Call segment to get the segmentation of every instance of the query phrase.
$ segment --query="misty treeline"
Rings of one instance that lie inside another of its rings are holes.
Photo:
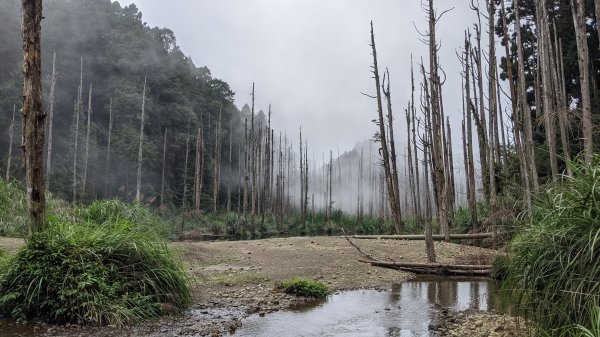
[[[378,143],[380,159],[385,171],[386,196],[398,232],[402,231],[404,203],[411,205],[410,211],[418,221],[425,220],[426,236],[431,238],[431,222],[434,214],[441,232],[447,239],[453,224],[453,215],[461,201],[468,205],[472,230],[477,231],[482,224],[496,232],[496,225],[508,217],[514,219],[519,212],[529,210],[535,194],[542,185],[571,172],[569,162],[576,157],[590,162],[598,137],[597,131],[600,90],[598,86],[600,61],[599,43],[596,15],[600,14],[599,2],[578,0],[564,1],[537,0],[533,1],[503,0],[471,1],[471,8],[476,14],[477,22],[464,27],[464,45],[455,47],[462,66],[461,74],[446,74],[439,56],[441,45],[436,37],[439,22],[446,15],[452,15],[452,8],[437,10],[433,0],[422,0],[421,5],[429,24],[423,29],[416,25],[421,41],[428,46],[429,54],[412,65],[411,94],[405,107],[393,111],[389,75],[378,64],[374,33],[371,25],[372,71],[375,84],[378,116],[374,121],[378,128],[374,138]],[[445,111],[443,90],[446,79],[451,76],[462,76],[462,111]],[[400,133],[404,136],[403,150],[395,148],[394,119],[406,117],[407,129]],[[481,201],[490,207],[487,219],[478,219],[477,206]],[[461,130],[451,130],[450,116],[462,116]],[[408,168],[408,178],[400,182],[398,165],[402,161]],[[452,155],[455,148],[462,148],[462,156]],[[411,194],[402,200],[400,191],[407,191]],[[433,249],[427,250],[431,261],[435,259]],[[395,158],[400,150],[405,153],[404,158]]]
[[[48,1],[45,5],[42,39],[44,110],[46,114],[46,147],[43,152],[46,190],[63,199],[76,203],[114,197],[159,206],[181,207],[187,214],[198,215],[202,212],[237,212],[252,220],[250,224],[265,224],[265,215],[274,216],[282,223],[285,216],[299,212],[305,227],[309,213],[324,211],[329,215],[342,204],[342,167],[339,161],[332,169],[333,156],[320,162],[309,148],[308,140],[274,131],[271,127],[271,106],[266,113],[254,107],[254,85],[247,87],[253,99],[239,110],[233,105],[233,94],[227,83],[212,77],[207,67],[197,67],[180,50],[171,30],[147,27],[135,5],[123,7],[116,2],[83,0],[77,1]],[[18,141],[21,137],[20,101],[22,88],[20,40],[20,9],[17,2],[1,2],[0,7],[1,45],[0,80],[0,118],[6,137],[0,137],[0,155],[4,178],[23,178],[24,172]],[[376,211],[385,201],[371,193],[368,212],[384,218],[384,211]],[[369,175],[373,185],[377,185],[376,164],[371,160]],[[346,211],[357,209],[360,199],[348,201]],[[348,162],[346,168],[351,174],[353,162]],[[327,168],[330,173],[322,173],[320,168]],[[360,185],[356,176],[353,186]],[[333,198],[333,184],[337,194]]]
[[[453,15],[452,11],[436,10],[432,0],[422,2],[426,20],[415,33],[428,45],[428,55],[416,56],[410,66],[412,91],[409,97],[393,96],[388,70],[373,63],[377,104],[376,133],[372,142],[361,142],[350,152],[315,153],[300,128],[296,134],[277,132],[271,126],[272,118],[277,118],[277,108],[260,110],[254,105],[255,85],[248,85],[249,102],[239,110],[233,103],[234,94],[226,83],[212,77],[208,68],[197,66],[179,50],[172,30],[147,27],[135,5],[123,7],[117,2],[84,0],[46,0],[42,36],[42,50],[46,130],[45,169],[47,190],[63,199],[79,202],[114,197],[156,205],[180,207],[189,213],[233,211],[252,219],[252,225],[263,224],[267,215],[280,221],[289,214],[299,214],[303,228],[320,211],[328,218],[338,211],[391,220],[398,234],[407,228],[407,219],[422,228],[435,222],[445,236],[456,226],[455,211],[466,205],[470,210],[470,229],[491,228],[504,217],[528,209],[533,194],[545,183],[569,169],[566,162],[584,151],[588,155],[597,136],[592,126],[597,124],[599,50],[595,8],[592,1],[472,1],[471,6],[479,20],[465,27],[465,42],[454,47],[464,68],[460,74],[446,73],[438,53],[441,46],[434,33],[444,15]],[[19,3],[0,2],[0,122],[4,136],[0,138],[0,157],[3,177],[24,177],[18,141],[21,137],[20,104],[22,92]],[[462,76],[463,110],[450,112],[444,105],[444,83],[450,77]],[[480,219],[476,208],[482,203],[490,206],[491,217]],[[462,116],[462,129],[451,130],[455,116]],[[375,34],[372,30],[371,50],[376,57]],[[393,123],[399,119],[406,120],[406,130]]]

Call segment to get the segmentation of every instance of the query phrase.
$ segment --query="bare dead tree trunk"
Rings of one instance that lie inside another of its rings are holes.
[[[244,219],[246,219],[246,217],[248,206],[248,195],[249,167],[248,169],[249,163],[249,156],[248,152],[249,150],[248,127],[248,122],[246,116],[244,124],[244,164],[243,187],[243,198],[242,207]]]
[[[304,205],[305,196],[307,192],[305,191],[304,178],[305,174],[303,157],[304,153],[303,148],[302,131],[300,126],[299,141],[299,155],[300,155],[299,159],[300,171],[300,200],[301,218],[301,222],[303,230],[303,234],[305,234],[306,222],[306,215]]]
[[[187,211],[187,191],[188,187],[187,183],[188,173],[189,149],[190,133],[191,116],[188,121],[188,127],[186,139],[186,148],[185,152],[184,169],[183,177],[184,179],[183,183],[182,206],[182,217],[181,230],[183,233],[183,219]]]
[[[446,179],[444,167],[444,149],[442,131],[443,118],[441,104],[440,79],[438,73],[439,68],[438,59],[438,45],[436,39],[436,25],[439,19],[433,6],[433,0],[429,0],[429,5],[427,11],[429,25],[428,40],[429,51],[430,67],[429,71],[431,127],[432,138],[431,139],[432,175],[438,208],[440,228],[447,241],[449,241],[449,208],[447,195],[448,183]]]
[[[230,213],[232,208],[232,178],[233,180],[232,173],[233,167],[232,158],[232,154],[233,132],[233,118],[230,119],[229,139],[229,143],[228,170],[228,177],[227,198],[227,202],[226,209],[227,213]],[[239,199],[239,192],[238,197]],[[239,164],[239,159],[238,162]]]
[[[333,206],[334,203],[332,193],[332,177],[333,161],[332,152],[330,149],[330,155],[329,170],[328,174],[329,174],[328,180],[329,178],[329,190],[328,197],[329,195],[328,206],[328,214],[332,214]]]
[[[489,167],[489,186],[490,206],[492,214],[496,213],[497,202],[496,197],[496,178],[495,169],[497,155],[497,132],[496,117],[497,111],[496,72],[495,56],[496,52],[495,47],[494,19],[495,9],[494,0],[489,0],[488,5],[488,14],[489,22],[488,26],[489,34],[488,87],[488,96],[489,124],[488,149],[489,153],[488,157]],[[495,217],[491,216],[491,226],[495,229],[496,224]]]
[[[477,119],[476,125],[478,129],[479,151],[482,176],[483,189],[486,200],[489,201],[489,188],[489,167],[488,160],[490,160],[488,153],[487,126],[484,100],[483,79],[483,62],[481,42],[482,38],[481,29],[482,28],[480,9],[472,4],[471,7],[477,13],[478,23],[475,27],[476,31],[476,41],[477,45],[476,49],[472,54],[475,60],[474,64],[476,67],[478,90],[480,97],[478,101],[476,93],[474,96],[476,103],[478,102],[478,112],[474,115]],[[474,90],[476,88],[474,84]]]
[[[383,163],[384,175],[388,193],[388,198],[393,216],[395,225],[396,233],[399,234],[401,230],[402,223],[397,188],[394,187],[395,182],[394,175],[395,170],[392,167],[393,162],[390,156],[390,150],[388,147],[389,141],[388,141],[385,121],[383,111],[381,88],[383,88],[380,82],[373,26],[371,21],[371,42],[373,61],[372,71],[374,76],[376,88],[376,94],[378,117],[378,122],[376,123],[379,127],[379,131],[377,138],[381,145],[381,152]],[[391,116],[391,103],[388,98],[388,123],[392,121]],[[395,153],[391,156],[395,158]],[[387,92],[389,93],[389,87]],[[384,89],[384,95],[386,92]]]
[[[77,199],[77,163],[78,155],[79,125],[79,121],[80,115],[83,110],[82,103],[83,77],[83,73],[82,58],[80,58],[80,83],[79,83],[77,99],[74,105],[74,116],[75,128],[74,139],[73,162],[73,170],[72,197],[72,201],[73,205],[76,205]]]
[[[195,166],[194,183],[194,213],[197,218],[200,214],[200,206],[201,194],[203,186],[202,171],[203,173],[204,151],[203,126],[201,125],[198,129],[197,133],[196,142]]]
[[[475,109],[473,106],[471,99],[470,80],[471,67],[469,62],[470,58],[471,45],[470,42],[470,35],[465,37],[465,54],[464,58],[465,68],[465,79],[466,109],[466,155],[467,161],[466,165],[467,185],[467,196],[471,217],[471,226],[476,233],[479,229],[479,226],[477,212],[477,205],[475,191],[475,180],[474,161],[472,130],[472,113]]]
[[[523,116],[524,122],[523,128],[524,130],[524,156],[527,161],[527,166],[530,183],[532,184],[534,193],[539,188],[537,170],[535,160],[535,155],[532,131],[533,129],[531,118],[531,111],[526,96],[526,85],[524,67],[524,60],[522,44],[522,36],[520,22],[519,0],[514,0],[513,4],[515,16],[515,30],[517,34],[518,73],[519,103],[521,114]],[[530,196],[528,196],[527,204],[530,204]]]
[[[583,0],[570,0],[571,4],[575,29],[578,55],[578,61],[580,77],[580,82],[582,98],[582,107],[583,111],[582,120],[583,131],[584,149],[585,158],[586,162],[591,162],[593,153],[593,130],[591,108],[591,103],[589,79],[590,79],[589,62],[589,54],[586,31],[585,25],[584,6]],[[596,1],[596,11],[598,14],[598,1]]]
[[[548,152],[552,176],[554,180],[558,175],[558,166],[556,152],[555,101],[554,93],[552,87],[551,71],[553,62],[549,37],[549,26],[546,7],[544,1],[536,0],[536,8],[538,39],[538,52],[539,60],[537,72],[541,74],[542,81],[539,88],[543,102],[544,127],[546,135],[546,142],[548,146]],[[535,103],[539,106],[539,101]]]
[[[429,169],[431,164],[430,161],[430,147],[431,141],[429,138],[429,132],[425,129],[422,141],[424,155],[423,153],[424,184],[425,192],[425,240],[427,257],[429,262],[436,262],[436,257],[433,240],[432,223],[432,215],[431,198],[429,185]],[[426,123],[426,129],[430,127],[430,123]]]
[[[219,118],[215,133],[216,133],[215,138],[215,159],[213,179],[213,213],[217,213],[217,208],[219,189],[220,176],[221,156],[222,141],[221,130],[221,124],[222,112],[220,107],[219,114]]]
[[[55,66],[56,60],[56,53],[54,53],[53,56],[52,70],[50,90],[49,98],[48,121],[47,126],[48,142],[47,147],[46,178],[45,183],[46,191],[49,191],[50,187],[51,167],[52,154],[53,136],[53,124],[54,110],[55,96],[56,74]]]
[[[140,131],[139,142],[138,161],[137,174],[136,187],[136,191],[135,202],[139,203],[142,201],[141,188],[142,181],[141,178],[142,172],[143,150],[144,123],[145,113],[146,84],[146,76],[144,79],[143,93],[142,100],[142,106],[140,122]]]
[[[384,80],[382,86],[382,90],[387,102],[387,117],[389,148],[390,171],[391,175],[388,179],[391,179],[391,192],[393,193],[395,202],[390,206],[396,227],[396,232],[400,234],[403,224],[400,198],[399,185],[395,141],[393,130],[393,115],[391,99],[390,78],[388,69],[386,69],[386,73],[384,74]],[[387,74],[387,86],[385,83],[386,74]]]
[[[89,155],[89,146],[91,126],[92,102],[91,103],[92,97],[92,83],[90,83],[88,98],[87,124],[86,133],[85,147],[84,168],[82,186],[82,197],[85,198],[86,192],[87,178],[87,174]]]
[[[257,151],[255,131],[254,114],[255,116],[255,86],[253,82],[252,89],[251,125],[250,138],[250,152],[251,156],[250,159],[251,181],[251,188],[250,192],[251,196],[251,204],[252,226],[256,225],[255,224],[256,206],[256,188],[257,190],[256,181],[256,155]]]
[[[16,104],[14,104],[13,107],[13,112],[12,117],[11,124],[9,128],[9,142],[8,157],[7,161],[6,174],[5,176],[7,183],[10,179],[11,167],[12,151],[14,132],[15,121],[16,111]]]
[[[113,127],[112,104],[112,96],[109,101],[109,122],[108,133],[107,148],[106,163],[104,185],[104,194],[105,198],[108,197],[109,176],[110,170],[110,161],[111,143],[112,131]],[[161,203],[162,201],[162,196],[161,198]]]
[[[167,146],[167,135],[168,129],[166,126],[165,129],[164,133],[163,150],[162,166],[161,183],[160,203],[160,207],[162,210],[165,206],[164,201],[164,196],[165,176],[166,152]]]
[[[414,182],[413,182],[415,190],[415,208],[417,216],[417,221],[420,225],[422,221],[421,200],[420,183],[419,163],[418,150],[416,132],[417,124],[416,115],[415,100],[414,95],[415,91],[414,76],[413,59],[411,53],[411,106],[410,111],[412,123],[411,122],[412,143],[414,155]],[[409,146],[410,146],[410,141],[408,142]]]
[[[553,82],[555,83],[554,90],[557,101],[558,119],[558,124],[560,131],[560,139],[563,151],[564,160],[567,162],[571,162],[571,153],[569,147],[569,140],[567,132],[567,116],[569,107],[568,106],[565,85],[564,65],[562,55],[562,42],[558,37],[556,30],[556,23],[553,21],[554,33],[554,40],[556,65],[552,70]],[[569,176],[573,175],[570,165],[567,165],[567,173]]]
[[[261,222],[261,226],[264,226],[265,216],[266,213],[271,211],[271,190],[272,160],[272,156],[271,141],[272,143],[271,134],[271,105],[269,105],[268,118],[268,123],[266,127],[265,159],[264,185],[263,194],[263,209]]]
[[[41,34],[42,6],[42,0],[22,0],[23,69],[24,80],[23,93],[23,152],[26,174],[27,199],[29,234],[45,230],[45,207],[44,168],[43,163],[45,114],[42,107]]]
[[[76,101],[74,104],[74,124],[75,131],[74,136],[73,159],[73,165],[72,200],[73,205],[76,205],[77,199],[77,165],[78,149],[79,127],[79,115],[80,111],[79,107],[79,103]]]
[[[452,134],[449,119],[449,117],[446,117],[446,131],[447,129],[446,138],[446,142],[448,161],[447,173],[448,178],[447,182],[449,187],[448,188],[448,199],[449,209],[452,213],[455,208],[455,186],[454,167],[452,145]]]

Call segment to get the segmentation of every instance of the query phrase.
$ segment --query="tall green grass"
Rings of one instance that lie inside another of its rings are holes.
[[[578,324],[585,326],[591,326],[591,310],[600,304],[600,157],[596,156],[591,164],[579,163],[572,166],[574,173],[572,177],[564,176],[550,186],[545,193],[536,199],[530,217],[510,244],[508,272],[504,287],[511,290],[518,300],[524,305],[527,312],[533,315],[542,330],[558,332],[562,327]]]
[[[164,238],[169,238],[172,232],[172,225],[158,214],[146,206],[141,204],[133,203],[127,203],[117,199],[98,200],[86,207],[81,207],[78,211],[79,217],[87,221],[93,222],[99,225],[109,224],[122,221],[126,221],[135,224],[148,230],[150,230]]]
[[[6,181],[0,177],[0,236],[22,237],[26,235],[28,231],[27,224],[27,210],[25,188],[22,182],[15,180]],[[70,219],[74,216],[70,205],[65,201],[55,198],[50,193],[46,193],[47,213],[63,219]]]
[[[50,218],[49,229],[28,239],[26,245],[10,261],[4,275],[0,277],[0,315],[9,315],[20,320],[41,319],[53,322],[74,322],[82,324],[108,324],[123,325],[160,315],[165,310],[183,309],[190,303],[191,297],[188,289],[189,277],[162,239],[153,231],[123,218],[105,221],[100,225],[94,222],[66,222]]]

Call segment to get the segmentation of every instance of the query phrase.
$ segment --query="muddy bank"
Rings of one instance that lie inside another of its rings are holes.
[[[458,337],[466,336],[473,337],[524,337],[528,336],[530,331],[526,321],[523,318],[495,312],[486,312],[469,310],[458,312],[444,312],[441,324],[430,327],[431,331],[439,336]]]

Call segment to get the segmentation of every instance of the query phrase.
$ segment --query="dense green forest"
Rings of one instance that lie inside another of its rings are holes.
[[[53,54],[56,53],[56,91],[54,103],[53,146],[49,191],[69,201],[72,197],[72,172],[75,128],[74,121],[74,104],[77,100],[81,68],[83,75],[83,97],[82,108],[75,108],[79,114],[78,185],[82,186],[89,89],[91,85],[91,125],[87,185],[83,201],[111,197],[133,200],[135,193],[136,174],[143,85],[147,77],[143,181],[142,192],[146,200],[155,200],[160,193],[164,131],[168,129],[165,173],[167,202],[181,204],[186,139],[190,133],[193,146],[198,127],[205,129],[205,148],[214,153],[215,134],[209,131],[216,129],[221,108],[224,140],[232,135],[237,139],[243,132],[243,116],[232,103],[234,94],[224,81],[212,77],[209,68],[195,66],[193,61],[180,50],[173,32],[165,28],[150,27],[143,22],[141,12],[133,5],[122,7],[118,2],[89,0],[59,1],[44,2],[44,16],[42,36],[44,92],[44,105],[48,111]],[[0,125],[10,126],[14,103],[20,109],[22,85],[19,2],[3,1],[0,5],[0,25],[3,32],[0,36]],[[110,164],[107,168],[107,148],[109,121],[109,111],[112,106],[113,127]],[[5,127],[0,140],[2,167],[6,168],[8,143]],[[18,148],[11,166],[12,176],[23,177]],[[15,144],[20,140],[19,117],[17,113]],[[205,193],[209,196],[212,182],[207,179]],[[238,152],[238,141],[233,143],[233,154]],[[204,165],[208,173],[211,165]]]

